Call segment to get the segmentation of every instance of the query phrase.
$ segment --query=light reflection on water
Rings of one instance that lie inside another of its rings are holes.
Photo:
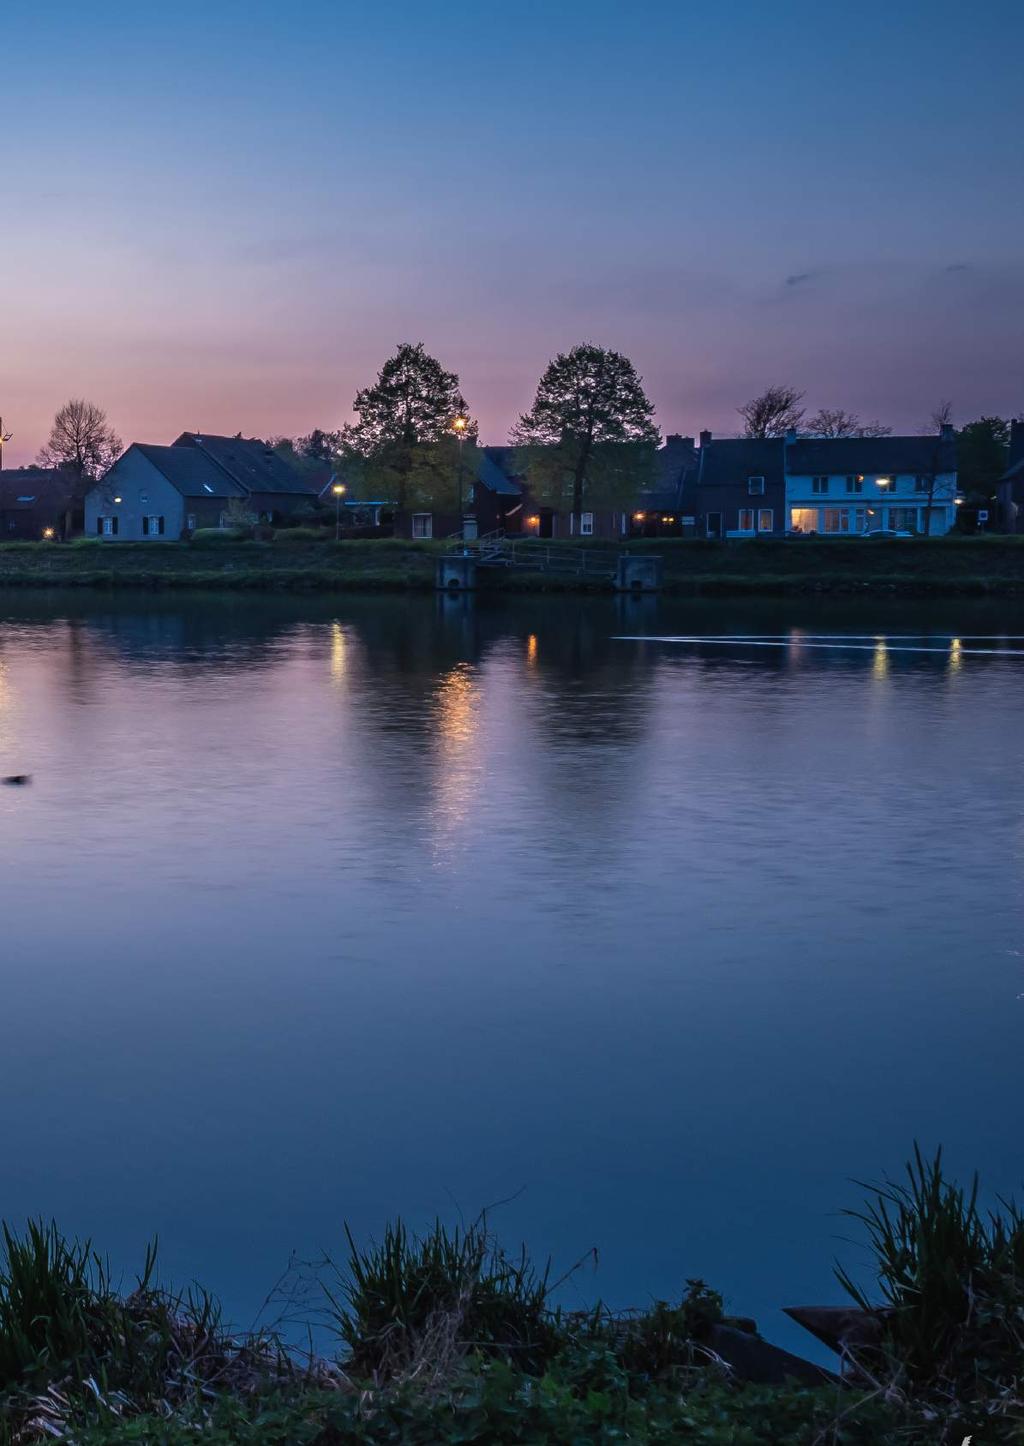
[[[167,1273],[219,1286],[233,1315],[246,1320],[292,1250],[338,1245],[343,1218],[364,1234],[400,1210],[416,1223],[522,1193],[498,1212],[497,1225],[564,1265],[596,1243],[603,1265],[578,1291],[634,1304],[702,1274],[780,1340],[803,1344],[775,1311],[781,1304],[838,1298],[829,1273],[856,1178],[897,1168],[915,1136],[1010,1194],[1024,1175],[1007,1112],[1021,1092],[1022,657],[984,655],[1024,629],[1001,608],[888,605],[883,609],[568,600],[51,598],[7,599],[0,636],[0,773],[33,773],[31,790],[0,789],[0,896],[3,900],[2,1211],[53,1214],[132,1267],[148,1234],[159,1231]],[[616,640],[620,634],[701,637],[692,645]],[[736,645],[738,634],[781,640],[783,646]]]

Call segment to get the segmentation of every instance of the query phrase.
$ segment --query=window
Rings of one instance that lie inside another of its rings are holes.
[[[815,494],[827,494],[829,490],[829,480],[828,476],[816,476],[812,478],[812,492]]]
[[[753,532],[754,528],[754,510],[747,508],[739,509],[738,518],[738,530],[742,532]]]
[[[917,475],[914,480],[915,482],[915,491],[918,493],[928,493],[930,486],[930,480],[927,476]]]
[[[846,478],[846,491],[851,494],[862,492],[864,479],[862,475],[848,475]]]
[[[412,515],[412,538],[423,540],[432,538],[432,513],[417,513]]]
[[[888,526],[895,530],[902,530],[917,531],[918,509],[914,507],[895,507],[889,509],[888,518]]]
[[[764,495],[765,491],[765,480],[764,476],[750,476],[748,479],[748,495]]]
[[[795,507],[790,510],[790,528],[792,532],[805,534],[818,531],[819,521],[817,508],[805,508]]]
[[[758,532],[773,532],[774,523],[773,519],[774,515],[772,509],[759,509],[758,514]]]
[[[582,512],[580,515],[580,532],[582,536],[592,536],[594,531],[594,514],[591,512]]]
[[[144,505],[148,503],[148,493],[140,490],[138,496],[138,500],[141,505]]]
[[[117,534],[118,526],[118,520],[116,516],[103,516],[98,519],[98,532],[104,536],[113,536]]]
[[[190,533],[196,531],[196,514],[191,513],[187,514],[186,523],[186,528]]]
[[[824,524],[823,531],[828,534],[844,533],[849,531],[849,510],[844,508],[829,508],[824,510],[823,516]]]
[[[161,516],[148,516],[143,518],[143,534],[149,536],[155,536],[163,534],[164,530],[164,518]]]

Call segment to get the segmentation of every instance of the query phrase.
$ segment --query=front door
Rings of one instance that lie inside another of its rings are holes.
[[[539,512],[538,533],[538,537],[552,539],[554,535],[554,512],[550,509],[543,509]]]
[[[720,538],[722,535],[722,513],[718,512],[711,512],[706,515],[706,534],[708,538]]]

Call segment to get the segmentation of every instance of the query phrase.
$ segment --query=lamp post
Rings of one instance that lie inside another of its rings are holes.
[[[332,488],[336,503],[336,530],[335,537],[336,543],[340,538],[340,513],[341,499],[347,490],[345,484],[335,483]]]
[[[462,459],[463,445],[468,425],[468,419],[465,415],[459,414],[452,421],[451,426],[458,442],[457,465],[458,531],[460,538],[463,534],[464,528],[462,488]]]
[[[0,419],[0,473],[3,469],[3,444],[11,440],[13,434],[9,432],[4,432],[2,416]]]

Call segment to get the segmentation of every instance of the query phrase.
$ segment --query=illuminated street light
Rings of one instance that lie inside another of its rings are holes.
[[[13,434],[9,432],[4,432],[2,417],[0,417],[0,472],[2,472],[3,464],[2,456],[3,454],[3,444],[11,440]]]
[[[458,443],[457,464],[457,489],[459,525],[458,530],[459,537],[464,535],[462,479],[463,445],[468,427],[469,420],[464,414],[458,414],[452,419],[451,428],[456,437]]]
[[[345,484],[339,483],[333,483],[332,490],[336,500],[336,529],[335,538],[336,542],[340,540],[340,513],[341,499],[347,490]]]

